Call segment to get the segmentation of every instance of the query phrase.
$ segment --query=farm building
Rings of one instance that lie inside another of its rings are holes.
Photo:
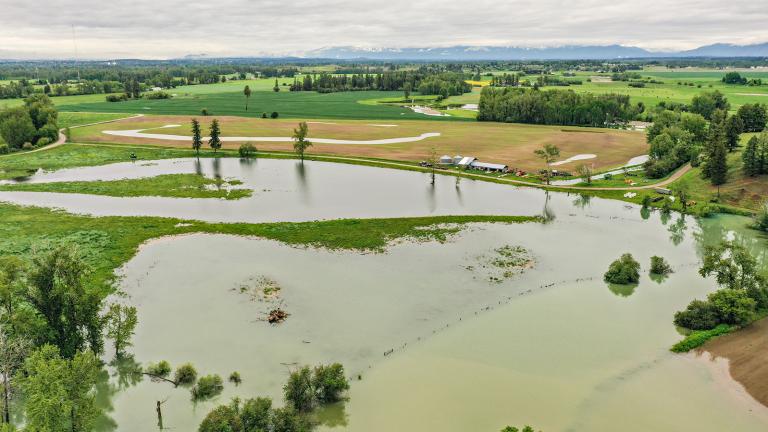
[[[455,164],[460,168],[469,168],[471,164],[477,160],[475,157],[471,157],[467,156],[468,157],[464,157],[458,162]]]
[[[491,172],[508,172],[508,167],[507,165],[482,162],[479,161],[474,157],[469,156],[461,158],[456,164],[459,168],[470,169],[474,169],[486,171]],[[455,157],[459,159],[459,156]]]
[[[484,162],[475,161],[470,164],[469,168],[481,170],[489,172],[499,172],[506,173],[509,169],[507,165],[501,164],[488,163]]]
[[[440,157],[439,162],[440,164],[447,165],[452,165],[454,162],[453,158],[447,155],[444,155]]]

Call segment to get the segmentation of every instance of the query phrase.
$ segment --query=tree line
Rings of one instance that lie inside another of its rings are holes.
[[[533,89],[487,87],[482,90],[479,106],[478,120],[535,124],[607,127],[615,123],[630,121],[642,111],[642,107],[631,104],[627,95],[607,94],[603,95],[579,94],[569,90],[540,91]]]
[[[370,74],[337,75],[328,73],[322,73],[318,75],[305,75],[300,79],[296,77],[290,87],[290,91],[315,91],[323,93],[333,92],[377,90],[382,91],[418,91],[423,94],[434,94],[448,96],[457,95],[471,91],[471,85],[467,84],[463,74],[448,72],[395,71],[389,72]]]
[[[713,185],[721,185],[727,181],[727,155],[739,146],[740,135],[745,132],[762,132],[766,126],[766,106],[761,104],[746,104],[741,106],[735,114],[728,115],[730,104],[721,92],[716,91],[703,93],[694,97],[690,106],[684,111],[680,105],[668,110],[666,105],[661,105],[648,116],[654,123],[648,128],[646,137],[650,147],[649,160],[644,166],[647,177],[661,178],[688,162],[695,166],[701,166],[702,175],[710,180]],[[746,175],[757,175],[763,173],[760,139],[751,140],[743,155]]]

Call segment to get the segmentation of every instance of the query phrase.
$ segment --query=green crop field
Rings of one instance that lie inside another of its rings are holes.
[[[640,75],[665,83],[661,84],[652,84],[648,83],[642,88],[629,87],[628,82],[617,81],[613,82],[586,82],[591,76],[610,76],[610,74],[600,74],[585,72],[577,73],[575,79],[581,79],[584,84],[564,87],[580,93],[589,93],[602,94],[609,93],[629,95],[633,103],[642,102],[647,106],[654,106],[661,102],[690,103],[693,97],[704,92],[717,90],[725,94],[731,104],[731,109],[735,111],[740,106],[747,103],[768,103],[768,85],[759,86],[731,85],[722,83],[721,78],[725,75],[726,71],[641,71]],[[743,72],[742,76],[750,78],[757,78],[768,79],[768,72]],[[548,87],[545,89],[563,89],[563,87]],[[694,83],[686,86],[685,83]]]
[[[212,115],[259,117],[264,113],[278,112],[281,118],[301,118],[368,119],[386,120],[405,119],[425,119],[430,117],[415,113],[408,109],[391,105],[360,103],[363,99],[401,97],[401,92],[381,92],[377,91],[332,93],[323,94],[314,92],[268,92],[264,91],[254,92],[249,101],[249,111],[245,110],[245,98],[241,91],[233,92],[203,93],[186,96],[181,95],[166,100],[134,100],[112,103],[104,101],[103,94],[101,101],[64,104],[57,105],[61,111],[101,112],[110,113],[133,113],[175,115],[199,115],[204,107]],[[450,116],[435,119],[453,120]]]

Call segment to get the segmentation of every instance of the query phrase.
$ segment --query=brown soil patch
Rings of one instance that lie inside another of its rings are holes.
[[[383,127],[371,126],[371,121],[330,120],[309,125],[309,141],[313,137],[366,140],[417,136],[423,133],[438,132],[441,136],[410,143],[379,145],[357,145],[315,144],[308,152],[334,155],[379,158],[406,161],[419,161],[427,158],[433,147],[438,154],[473,156],[487,162],[504,163],[513,168],[531,171],[543,168],[543,163],[532,153],[544,144],[551,143],[561,148],[561,161],[577,154],[589,153],[596,154],[597,158],[586,161],[577,161],[557,167],[563,171],[573,171],[581,163],[587,163],[597,170],[612,168],[624,165],[630,158],[648,153],[645,135],[639,132],[604,129],[496,123],[486,122],[404,121],[386,122],[397,127]],[[122,137],[103,134],[101,130],[120,130],[153,128],[171,124],[182,125],[177,128],[155,129],[151,133],[190,135],[190,116],[147,116],[140,118],[73,130],[73,142],[86,142],[137,144],[176,147],[188,147],[184,142]],[[223,136],[277,136],[290,137],[299,120],[293,119],[249,119],[237,117],[216,117],[220,120]],[[292,143],[273,143],[257,142],[257,149],[267,151],[292,151]],[[201,121],[204,134],[212,117],[196,117]],[[236,149],[241,143],[225,142],[224,148]]]
[[[711,353],[714,358],[722,357],[728,359],[730,367],[730,373],[734,380],[742,384],[749,394],[762,404],[768,407],[768,319],[762,319],[739,331],[719,337],[707,343],[703,349]]]

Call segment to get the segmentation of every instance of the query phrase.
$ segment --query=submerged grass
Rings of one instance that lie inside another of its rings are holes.
[[[702,346],[711,339],[731,332],[738,328],[738,327],[725,324],[721,324],[712,329],[706,330],[694,331],[685,337],[684,339],[672,346],[671,351],[677,353],[682,353],[687,352]]]
[[[253,190],[242,188],[230,188],[231,185],[237,184],[237,180],[231,182],[213,179],[197,174],[167,174],[148,178],[113,180],[109,181],[85,181],[38,183],[23,183],[7,185],[0,185],[0,190],[91,194],[119,197],[133,197],[150,196],[184,198],[220,198],[230,200],[240,199],[251,196]]]
[[[514,223],[537,221],[537,217],[513,216],[445,216],[383,219],[352,219],[291,223],[209,223],[168,218],[148,217],[94,217],[37,207],[29,207],[0,203],[0,255],[29,256],[35,249],[44,250],[65,243],[79,244],[80,251],[93,268],[92,282],[100,287],[105,294],[111,291],[111,284],[114,280],[114,270],[131,258],[141,244],[149,239],[170,235],[194,233],[214,233],[253,236],[280,241],[291,245],[378,252],[383,251],[390,242],[397,239],[432,240],[442,241],[459,229],[451,224],[481,223],[485,222]]]

